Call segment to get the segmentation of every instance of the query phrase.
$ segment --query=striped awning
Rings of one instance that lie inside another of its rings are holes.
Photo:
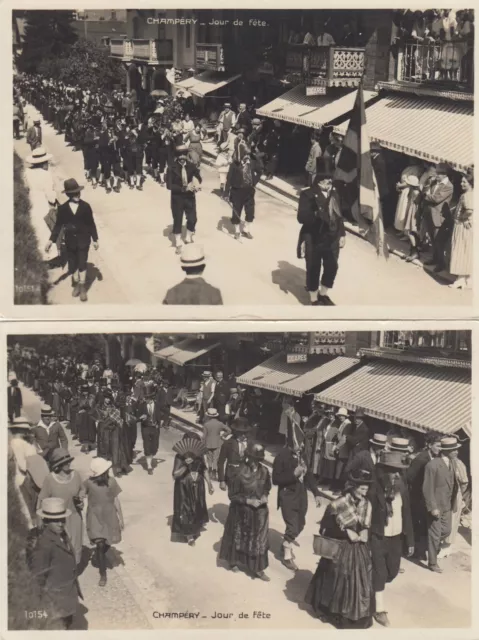
[[[350,369],[359,363],[359,359],[348,357],[333,357],[329,355],[312,356],[305,362],[286,363],[286,354],[282,352],[274,356],[236,379],[237,384],[265,389],[293,396],[300,397],[309,391],[325,383]]]
[[[462,369],[442,368],[426,365],[375,361],[364,365],[341,381],[315,396],[318,400],[335,406],[343,406],[351,410],[361,409],[369,416],[423,432],[434,431],[446,434],[454,433],[461,429],[470,434],[472,407],[471,382],[471,372]]]
[[[156,357],[167,361],[173,364],[181,366],[207,353],[220,345],[220,343],[211,341],[189,338],[164,348],[154,353]]]
[[[306,96],[305,85],[299,85],[255,111],[257,115],[285,121],[313,128],[319,128],[327,123],[352,110],[356,95],[356,90],[350,91],[341,97],[333,98],[329,95]],[[374,92],[365,91],[365,101],[369,100],[378,94]]]
[[[236,80],[240,77],[240,74],[229,76],[209,71],[205,71],[197,75],[174,84],[176,89],[184,89],[199,97],[203,97],[208,94],[219,89]]]
[[[432,162],[446,162],[458,170],[464,170],[474,163],[474,149],[473,104],[462,101],[458,102],[395,93],[384,97],[374,104],[366,108],[367,127],[370,138],[387,148]],[[345,134],[349,123],[347,121],[333,128],[337,133]]]

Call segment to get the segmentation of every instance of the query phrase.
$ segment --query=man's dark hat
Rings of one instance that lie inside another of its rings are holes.
[[[364,484],[371,484],[373,481],[371,472],[365,469],[357,469],[351,471],[348,476],[348,481],[355,484],[359,485]]]
[[[237,418],[232,422],[231,427],[231,429],[236,433],[248,433],[251,429],[250,425],[249,425],[247,420],[244,418]]]
[[[71,178],[64,181],[64,188],[63,193],[68,194],[66,195],[78,193],[85,187],[79,185],[75,179]]]
[[[254,460],[260,461],[264,460],[265,456],[265,450],[264,446],[258,443],[249,443],[246,450],[246,455],[251,458],[256,459]]]

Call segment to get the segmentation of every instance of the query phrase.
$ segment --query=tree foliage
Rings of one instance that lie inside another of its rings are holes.
[[[72,357],[77,361],[90,361],[97,357],[104,360],[106,353],[106,342],[101,334],[57,334],[55,335],[13,336],[9,337],[9,346],[14,346],[17,342],[21,346],[32,347],[41,355],[46,355],[54,357]]]
[[[45,60],[59,58],[65,55],[78,38],[77,34],[72,25],[74,18],[73,11],[55,10],[30,10],[25,12],[26,24],[22,53],[18,61],[18,69],[23,72],[34,73],[38,72],[40,66]]]

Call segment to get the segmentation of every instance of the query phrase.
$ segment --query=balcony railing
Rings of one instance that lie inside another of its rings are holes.
[[[157,64],[173,64],[173,40],[136,39],[128,40],[119,40],[115,39],[110,41],[110,56],[125,61],[136,61],[154,65]]]
[[[309,85],[330,86],[358,86],[364,72],[365,62],[365,47],[325,46],[312,47],[301,45],[287,45],[285,61],[286,73],[298,72],[300,68],[304,81]]]
[[[474,48],[471,42],[463,40],[440,43],[406,43],[398,53],[397,80],[418,85],[433,87],[440,89],[470,92],[473,90],[474,70],[473,60],[474,56]]]
[[[471,351],[471,336],[469,331],[461,331],[452,330],[448,331],[392,331],[384,332],[381,347],[402,351],[418,350],[424,352],[438,353],[442,351],[455,354],[465,354],[470,355]]]

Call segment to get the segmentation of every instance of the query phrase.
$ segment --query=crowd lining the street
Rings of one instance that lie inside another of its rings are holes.
[[[173,447],[175,457],[172,472],[174,487],[172,533],[193,547],[209,519],[205,492],[214,493],[214,479],[228,495],[230,506],[218,557],[232,572],[245,571],[252,577],[268,582],[269,546],[269,495],[273,486],[278,487],[277,504],[285,524],[280,560],[292,573],[298,570],[293,549],[306,524],[309,490],[319,507],[327,485],[333,490],[314,542],[314,552],[322,558],[304,598],[318,616],[340,628],[369,628],[373,621],[388,627],[386,587],[401,572],[401,558],[407,556],[436,573],[443,572],[437,560],[453,551],[462,512],[471,509],[468,471],[457,455],[461,445],[457,437],[431,433],[426,436],[423,450],[413,446],[405,430],[399,435],[372,432],[361,409],[351,414],[343,407],[330,407],[314,401],[307,413],[290,398],[284,396],[279,430],[285,444],[274,458],[271,473],[265,463],[265,446],[258,441],[258,394],[250,395],[217,372],[206,371],[193,399],[187,388],[175,386],[173,370],[161,365],[155,368],[132,360],[114,372],[97,358],[89,362],[38,354],[33,349],[9,352],[10,386],[8,396],[10,451],[16,464],[16,484],[31,531],[27,556],[30,568],[43,589],[46,609],[61,618],[66,628],[70,628],[81,592],[76,573],[83,545],[83,511],[87,500],[86,527],[100,574],[100,586],[107,586],[106,551],[120,541],[123,524],[118,477],[127,476],[138,453],[135,448],[139,423],[144,457],[137,459],[151,476],[162,432],[170,427],[172,405],[184,406],[193,400],[201,429],[187,431]],[[81,445],[81,453],[97,452],[90,464],[91,477],[82,483],[78,471],[72,470],[66,428]],[[23,416],[20,381],[42,399],[41,420],[34,426]]]
[[[215,140],[217,153],[215,163],[219,181],[218,194],[232,206],[231,223],[235,240],[252,239],[252,225],[255,218],[255,190],[261,176],[271,179],[277,172],[284,140],[283,122],[257,119],[246,104],[240,104],[237,114],[227,102],[213,121],[191,115],[196,111],[192,99],[180,91],[174,97],[150,95],[139,101],[135,91],[89,91],[37,76],[22,75],[15,78],[14,117],[15,136],[19,135],[21,122],[32,152],[28,159],[36,183],[45,196],[45,221],[52,233],[46,250],[55,242],[72,276],[72,296],[87,301],[86,266],[90,242],[98,249],[98,235],[92,212],[74,216],[83,187],[75,178],[65,182],[65,193],[70,202],[60,205],[47,164],[52,157],[43,146],[42,122],[30,113],[32,104],[59,133],[64,133],[66,143],[83,153],[85,176],[93,188],[102,187],[107,193],[120,192],[122,185],[142,190],[147,175],[171,191],[172,243],[180,257],[186,278],[167,293],[163,304],[223,304],[221,292],[204,281],[205,257],[203,246],[185,247],[194,243],[198,217],[196,195],[202,188],[201,162],[205,140]],[[434,267],[434,273],[447,271],[456,276],[451,288],[470,288],[472,271],[473,211],[473,168],[461,174],[444,163],[435,164],[404,156],[392,174],[380,145],[372,141],[371,158],[376,176],[378,195],[386,226],[408,242],[410,248],[409,263],[421,259],[430,249],[433,255],[425,263]],[[304,167],[308,187],[300,192],[297,217],[301,225],[296,255],[306,261],[306,285],[312,305],[334,305],[329,295],[338,273],[340,252],[345,244],[344,220],[353,221],[347,188],[333,178],[342,145],[341,136],[332,132],[326,141],[323,130],[311,132],[310,149]],[[288,145],[290,157],[296,153],[293,133]]]

